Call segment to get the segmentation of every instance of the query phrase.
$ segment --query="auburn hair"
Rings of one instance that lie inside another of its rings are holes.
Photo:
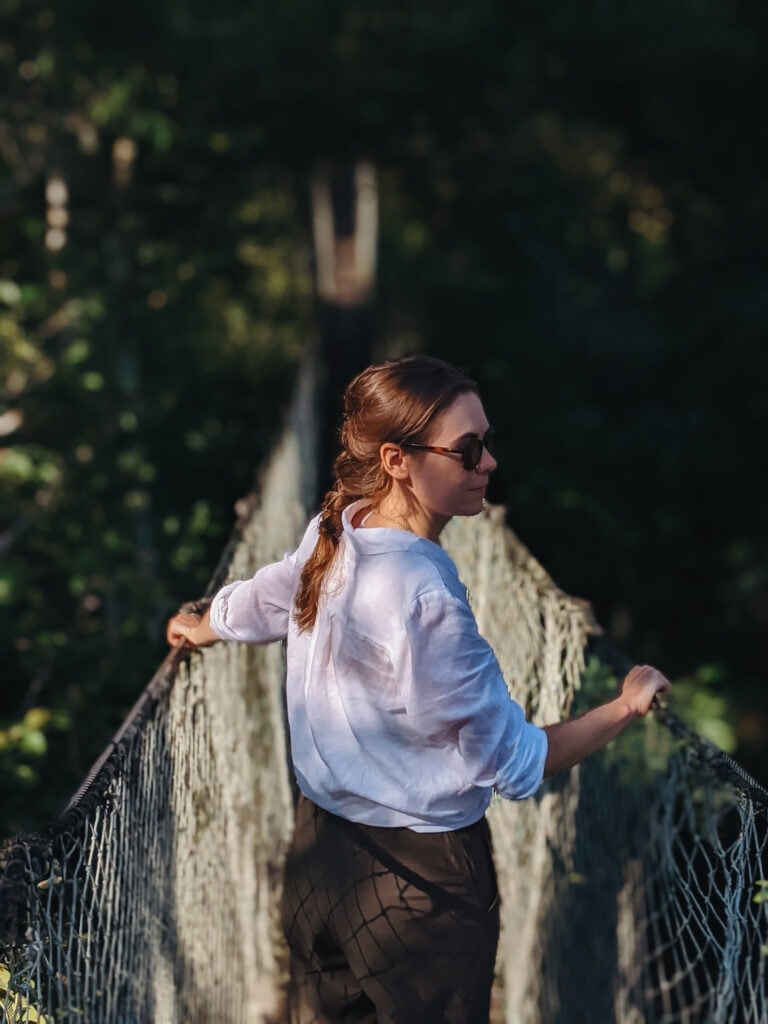
[[[337,553],[342,531],[342,514],[345,508],[359,499],[370,498],[373,505],[382,500],[390,490],[392,481],[381,465],[380,448],[384,442],[426,444],[433,420],[462,393],[478,391],[477,384],[461,370],[437,358],[417,355],[370,366],[354,378],[345,390],[340,435],[341,449],[334,463],[334,484],[323,500],[319,520],[319,536],[313,551],[303,568],[295,604],[295,618],[300,631],[310,630],[314,625],[325,579]]]

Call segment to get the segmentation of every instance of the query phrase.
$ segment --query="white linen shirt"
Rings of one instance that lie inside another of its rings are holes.
[[[451,830],[470,825],[483,816],[494,789],[509,800],[530,797],[540,785],[547,751],[546,733],[525,720],[522,708],[511,699],[492,648],[480,635],[454,563],[438,544],[410,533],[390,528],[352,528],[352,517],[366,504],[359,501],[344,511],[339,550],[326,579],[312,631],[299,632],[292,612],[302,567],[313,550],[318,534],[318,517],[311,521],[297,550],[280,561],[260,569],[251,580],[230,583],[217,593],[210,607],[210,626],[221,639],[255,643],[287,639],[287,709],[293,762],[300,790],[320,807],[347,819],[375,826],[405,826],[420,832]]]

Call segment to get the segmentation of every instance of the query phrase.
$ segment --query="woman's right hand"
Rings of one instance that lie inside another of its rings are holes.
[[[175,648],[186,647],[194,648],[211,645],[220,639],[209,626],[209,613],[207,609],[201,614],[190,612],[180,611],[169,620],[166,629],[166,638],[170,646]]]

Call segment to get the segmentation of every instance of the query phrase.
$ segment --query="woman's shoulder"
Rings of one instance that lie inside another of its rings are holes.
[[[411,545],[387,552],[381,557],[370,559],[370,571],[386,579],[390,588],[394,583],[404,602],[413,602],[428,594],[438,595],[442,593],[447,597],[466,600],[466,589],[460,580],[454,562],[439,546],[429,541],[420,539]]]

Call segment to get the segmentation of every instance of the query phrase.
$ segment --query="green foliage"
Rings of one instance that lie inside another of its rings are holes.
[[[200,595],[231,527],[234,501],[252,487],[253,473],[279,432],[297,358],[309,332],[311,293],[305,231],[297,220],[296,177],[281,162],[246,159],[249,142],[239,137],[229,160],[208,145],[208,135],[228,131],[224,108],[204,114],[205,97],[194,97],[199,66],[177,45],[159,7],[132,10],[161,48],[133,53],[127,35],[116,40],[111,22],[94,4],[79,3],[61,12],[24,5],[4,14],[7,41],[0,49],[0,69],[12,84],[0,113],[1,138],[16,137],[0,186],[22,214],[7,222],[7,243],[0,252],[0,482],[3,564],[0,576],[0,639],[6,658],[0,713],[0,783],[4,791],[1,832],[39,825],[58,810],[118,726],[163,654],[162,625],[181,600]],[[44,727],[28,707],[34,703],[49,716]],[[180,92],[193,91],[182,107]]]
[[[737,747],[737,741],[726,692],[721,685],[726,679],[726,674],[722,666],[700,666],[693,675],[676,681],[674,687],[675,708],[682,718],[689,722],[699,735],[713,743],[727,753],[733,753]]]
[[[56,804],[48,800],[45,792],[40,792],[44,771],[45,758],[49,749],[49,736],[66,732],[70,725],[67,710],[32,707],[18,720],[0,720],[0,785],[6,795],[5,822],[7,828],[18,830],[24,820],[23,816],[16,817],[20,809],[17,805],[32,796],[40,800],[45,811],[50,814],[54,812]],[[9,794],[17,794],[15,799],[6,799]]]

